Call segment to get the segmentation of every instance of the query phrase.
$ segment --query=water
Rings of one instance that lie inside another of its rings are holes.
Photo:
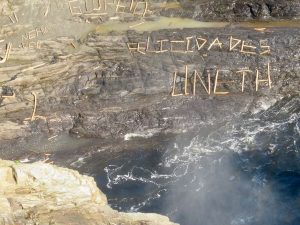
[[[109,196],[109,202],[113,208],[126,211],[155,212],[167,215],[173,220],[183,225],[261,225],[265,224],[272,225],[300,225],[300,96],[295,96],[283,99],[273,106],[266,110],[253,115],[245,115],[238,120],[227,124],[209,133],[203,133],[196,135],[184,143],[179,139],[167,146],[165,150],[141,151],[125,154],[121,159],[110,160],[103,171],[98,172],[97,180],[100,187]]]
[[[229,26],[239,28],[284,28],[300,28],[300,23],[296,20],[272,21],[268,21],[260,22],[262,21],[244,22],[233,23],[225,22],[204,22],[191,19],[175,17],[170,18],[166,17],[159,17],[158,19],[149,21],[125,22],[113,21],[109,21],[96,26],[96,31],[103,34],[107,34],[112,31],[117,32],[124,32],[130,30],[134,30],[141,33],[146,32],[150,32],[165,29],[173,29],[196,28],[202,29],[205,28],[213,28],[215,29],[220,28],[224,28]]]

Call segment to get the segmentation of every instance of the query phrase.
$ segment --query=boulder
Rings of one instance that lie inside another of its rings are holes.
[[[167,217],[155,214],[131,213],[123,213],[115,211],[109,207],[106,196],[97,187],[93,178],[80,174],[76,171],[59,167],[49,164],[41,162],[37,162],[32,164],[25,164],[17,162],[7,161],[0,160],[0,225],[15,225],[19,224],[26,225],[32,224],[47,225],[51,224],[62,225],[80,225],[84,224],[89,225],[110,225],[114,224],[119,225],[175,225],[175,223],[170,222]]]

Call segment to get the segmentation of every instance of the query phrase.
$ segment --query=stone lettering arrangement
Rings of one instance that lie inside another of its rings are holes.
[[[268,43],[268,40],[260,40],[258,45],[254,45],[236,37],[231,37],[227,40],[222,40],[218,37],[212,40],[207,39],[199,36],[190,36],[180,40],[161,39],[154,42],[149,37],[143,42],[135,42],[127,43],[128,50],[132,54],[140,54],[140,55],[169,53],[174,54],[189,54],[197,52],[206,56],[210,50],[214,50],[232,52],[238,52],[250,56],[256,56],[258,55],[268,57],[271,53],[271,47]],[[187,64],[184,68],[184,75],[178,71],[175,71],[172,78],[172,90],[171,95],[174,96],[190,95],[191,94],[196,95],[197,83],[201,83],[200,84],[208,95],[214,94],[217,95],[226,95],[231,92],[225,91],[221,91],[217,88],[222,84],[227,84],[235,81],[223,81],[221,77],[225,74],[232,73],[241,77],[241,92],[245,92],[245,81],[247,77],[254,74],[255,76],[255,90],[258,91],[260,86],[264,85],[272,89],[271,69],[270,62],[268,62],[265,70],[257,68],[253,69],[246,68],[240,68],[233,72],[231,70],[217,69],[214,75],[211,75],[212,71],[208,70],[202,73],[196,70],[190,72]],[[177,82],[185,84],[184,85],[183,91],[178,93],[176,91]],[[189,93],[189,89],[192,89],[192,93]],[[191,83],[191,87],[187,87]],[[183,78],[183,83],[180,79]]]
[[[186,18],[180,18],[164,17],[159,11],[175,10],[181,5],[167,2],[140,0],[69,0],[61,1],[57,0],[37,1],[33,2],[26,0],[22,4],[17,2],[4,1],[0,16],[0,71],[1,75],[0,92],[3,105],[3,112],[30,108],[32,116],[28,119],[43,118],[35,114],[35,109],[40,107],[38,103],[49,97],[44,91],[47,81],[57,76],[57,81],[64,85],[72,86],[73,78],[78,75],[78,80],[87,75],[87,81],[80,82],[81,87],[76,87],[79,93],[82,89],[95,88],[108,82],[121,92],[125,93],[135,90],[146,92],[147,85],[155,85],[156,91],[169,92],[171,96],[220,95],[237,94],[270,93],[278,88],[283,66],[279,65],[284,61],[279,61],[282,54],[295,55],[297,43],[291,43],[292,48],[289,53],[283,52],[290,48],[282,47],[285,40],[277,29],[274,34],[272,29],[260,27],[254,29],[247,27],[244,34],[233,26],[231,30],[227,32],[226,27],[211,27],[206,30],[193,25],[200,22],[190,19],[188,25],[170,26],[167,24],[185,22]],[[98,81],[97,87],[85,85],[101,78],[102,82]],[[151,71],[156,65],[155,58],[161,68]],[[72,87],[67,87],[67,93],[72,92]],[[98,93],[98,89],[87,93]],[[131,80],[128,74],[136,78]],[[12,107],[18,103],[19,108]],[[286,72],[286,76],[294,75]],[[63,92],[61,96],[69,95]],[[45,82],[41,86],[38,82]],[[239,61],[235,66],[235,60]],[[68,77],[65,83],[64,78]],[[152,80],[147,83],[147,79]]]

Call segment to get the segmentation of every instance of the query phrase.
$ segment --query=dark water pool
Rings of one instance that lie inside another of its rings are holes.
[[[188,143],[182,144],[179,140],[169,144],[165,150],[139,151],[128,153],[121,158],[109,160],[103,172],[98,170],[96,178],[100,188],[109,196],[109,202],[113,208],[126,211],[155,212],[169,216],[172,220],[183,225],[269,225],[300,225],[300,101],[300,96],[294,96],[282,100],[268,110],[252,115],[245,116],[236,121],[225,125],[204,135],[200,134],[193,136]]]

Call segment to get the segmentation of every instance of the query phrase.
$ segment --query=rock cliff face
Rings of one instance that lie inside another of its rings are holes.
[[[135,149],[159,149],[160,145],[168,144],[178,134],[185,134],[213,128],[234,119],[242,114],[255,112],[285,96],[299,94],[300,60],[299,1],[270,0],[160,1],[128,1],[120,4],[115,1],[99,1],[100,5],[88,0],[59,1],[25,0],[14,1],[2,0],[0,5],[0,156],[5,159],[24,160],[51,159],[57,164],[73,167],[80,157],[103,151],[103,156],[100,160],[105,160],[105,154],[116,154],[120,152]],[[12,164],[8,163],[8,173],[13,173]],[[75,207],[67,213],[78,215]],[[10,203],[5,200],[5,207],[11,207]],[[54,168],[47,165],[36,165],[41,167]],[[91,212],[82,205],[82,209],[87,210],[87,216]],[[17,186],[13,178],[10,185]],[[122,215],[108,210],[113,215]],[[146,137],[150,140],[137,141]],[[38,203],[46,203],[37,198]],[[199,21],[209,21],[212,23],[204,23]],[[183,94],[176,97],[171,94]],[[195,69],[200,77],[195,76]],[[98,202],[93,209],[97,210]],[[53,218],[57,215],[54,209]]]
[[[45,225],[53,224],[60,225],[80,225],[85,224],[110,225],[114,224],[121,225],[169,225],[174,224],[169,221],[167,217],[154,214],[130,213],[120,213],[112,209],[108,206],[106,197],[97,187],[93,178],[79,174],[78,172],[67,169],[60,168],[49,164],[42,163],[26,164],[16,163],[9,161],[0,161],[0,224],[3,225],[32,225],[36,224]]]
[[[0,82],[1,86],[0,113],[0,125],[1,155],[7,159],[29,150],[36,150],[42,136],[44,140],[60,134],[71,134],[79,137],[100,138],[107,140],[123,140],[127,134],[148,132],[166,134],[192,131],[206,124],[221,123],[243,112],[253,110],[259,106],[260,99],[265,98],[275,100],[287,94],[299,94],[299,25],[297,21],[290,21],[285,23],[243,24],[214,23],[204,24],[192,19],[206,18],[212,20],[218,20],[213,15],[224,15],[238,19],[237,12],[245,19],[243,7],[248,7],[251,12],[261,16],[267,7],[271,16],[284,19],[286,14],[293,18],[297,18],[299,1],[253,1],[243,4],[238,1],[191,3],[187,1],[171,2],[153,1],[148,4],[122,5],[123,14],[113,2],[99,13],[95,11],[89,3],[86,7],[83,1],[73,1],[69,3],[33,1],[1,1],[1,47]],[[197,94],[193,98],[193,70],[197,70],[207,87],[208,71],[211,76],[211,95],[207,94],[200,81],[197,80]],[[184,93],[184,77],[185,65],[188,69],[187,96],[171,97],[174,71],[178,70],[175,93]],[[259,91],[255,91],[256,69],[260,70],[259,79],[266,79],[269,62],[272,89],[264,82],[259,83]],[[242,94],[242,74],[236,72],[243,69],[252,70],[250,74],[245,75],[245,90]],[[214,93],[216,82],[218,90],[225,89],[232,94],[224,97]],[[217,70],[226,70],[230,73],[222,74],[218,84],[216,77]],[[186,17],[183,12],[192,20],[178,19],[173,17]],[[220,82],[224,77],[227,83]],[[13,144],[15,152],[10,149]],[[34,146],[28,142],[35,142]],[[201,7],[205,7],[205,13]]]
[[[163,15],[167,15],[176,14],[176,7],[181,9],[181,15],[190,18],[194,18],[203,21],[220,20],[237,21],[258,20],[281,19],[292,19],[299,18],[300,14],[300,5],[299,1],[273,0],[221,0],[191,1],[186,1],[182,0],[170,7],[161,12]]]

